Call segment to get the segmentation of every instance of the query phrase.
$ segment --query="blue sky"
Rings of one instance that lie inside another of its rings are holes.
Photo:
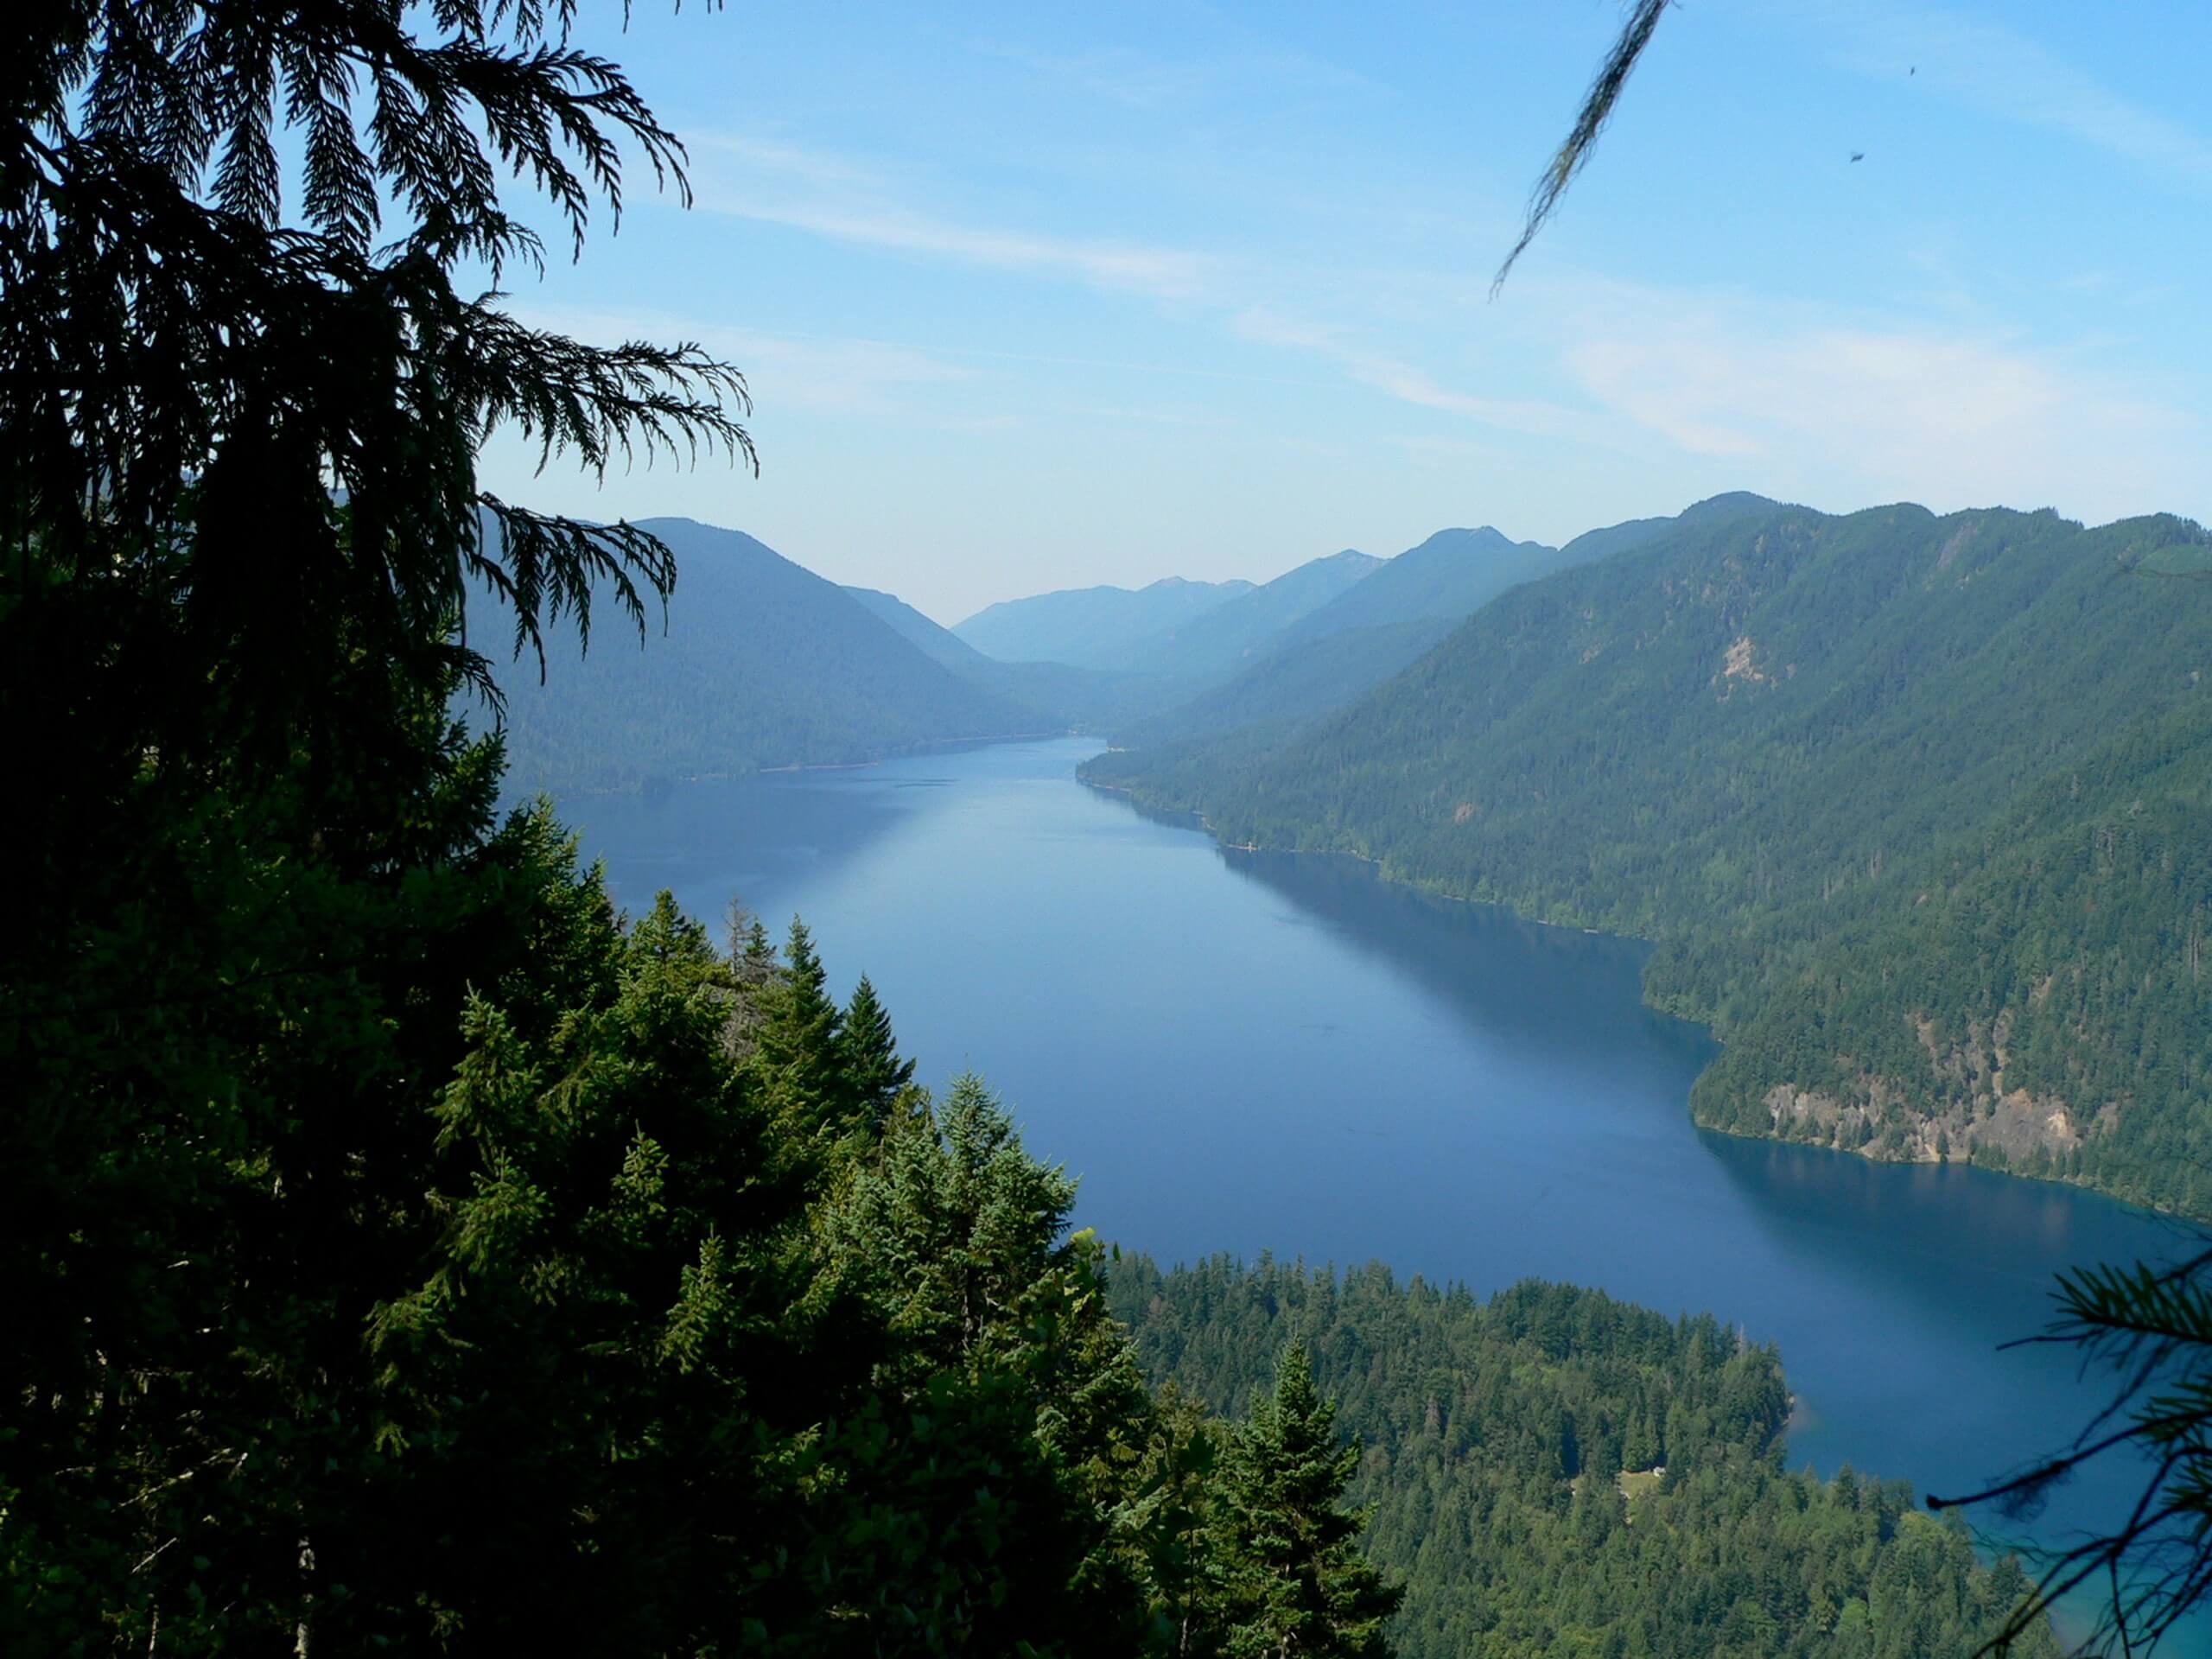
[[[690,146],[696,206],[685,213],[637,177],[619,236],[596,233],[582,262],[515,283],[515,311],[594,339],[696,337],[748,372],[763,472],[660,467],[591,482],[495,441],[485,481],[517,499],[603,517],[678,513],[742,529],[832,579],[889,588],[948,623],[995,600],[1063,586],[1272,575],[1346,545],[1387,556],[1450,524],[1548,541],[1740,487],[1840,511],[1885,501],[2049,506],[2093,523],[2159,509],[2212,519],[2212,115],[2202,100],[2212,6],[1878,0],[1693,0],[1670,10],[1594,161],[1495,302],[1486,292],[1527,194],[1621,18],[1615,3],[951,8],[762,3],[670,16],[647,1],[626,33],[587,29],[584,41],[618,58]]]

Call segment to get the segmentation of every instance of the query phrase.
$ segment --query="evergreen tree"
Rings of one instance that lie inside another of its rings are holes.
[[[754,916],[745,933],[741,965],[752,983],[766,984],[778,964],[776,950],[768,936],[763,920]]]
[[[1217,1482],[1226,1433],[1202,1406],[1170,1381],[1156,1389],[1147,1452],[1134,1499],[1127,1507],[1128,1522],[1163,1649],[1176,1659],[1211,1659],[1221,1653],[1228,1624],[1220,1557]]]
[[[440,1090],[489,1026],[463,1025],[471,986],[529,1039],[610,974],[617,950],[603,891],[563,862],[560,834],[538,817],[495,828],[498,745],[467,741],[446,709],[488,667],[452,630],[472,580],[508,604],[518,649],[610,596],[640,627],[675,575],[665,549],[638,530],[532,513],[480,490],[474,460],[487,433],[511,422],[589,470],[626,451],[748,453],[741,379],[695,347],[593,346],[518,323],[483,276],[539,255],[533,220],[572,232],[618,204],[628,159],[681,189],[682,151],[618,67],[568,39],[572,5],[63,0],[9,13],[0,84],[0,708],[14,785],[42,809],[18,817],[10,926],[0,932],[0,1038],[10,1090],[0,1122],[0,1281],[10,1287],[9,1340],[0,1346],[0,1651],[200,1653],[431,1645],[510,1593],[515,1582],[407,1577],[408,1526],[382,1526],[448,1441],[434,1423],[404,1449],[381,1433],[383,1370],[364,1358],[366,1321],[420,1274],[435,1241]],[[518,1440],[505,1487],[524,1515],[537,1465]]]
[[[804,921],[794,916],[784,950],[784,964],[764,995],[764,1017],[754,1033],[754,1064],[791,1122],[802,1131],[837,1137],[855,1126],[857,1115],[840,1039],[843,1015],[827,989],[826,974]],[[747,947],[747,962],[754,961],[753,947]]]
[[[849,1551],[924,1554],[944,1573],[948,1628],[963,1633],[956,1651],[1015,1651],[1014,1636],[1078,1653],[1124,1654],[1146,1649],[1145,1551],[1128,1503],[1143,1477],[1152,1408],[1123,1332],[1108,1312],[1095,1240],[1066,1232],[1075,1183],[1027,1155],[1009,1117],[981,1079],[963,1076],[941,1105],[916,1090],[918,1110],[895,1118],[832,1212],[826,1230],[844,1282],[880,1310],[896,1341],[878,1372],[892,1449],[878,1475],[899,1494],[895,1515],[913,1521],[911,1535],[874,1531],[847,1546]]]
[[[1341,1442],[1335,1433],[1335,1406],[1315,1389],[1305,1346],[1294,1338],[1281,1354],[1273,1392],[1255,1397],[1249,1421],[1232,1438],[1221,1512],[1230,1619],[1225,1650],[1235,1659],[1290,1659],[1293,1655],[1336,1659],[1379,1659],[1391,1651],[1382,1628],[1403,1597],[1359,1552],[1357,1539],[1366,1517],[1338,1507],[1359,1462],[1360,1446]]]
[[[860,978],[843,1015],[840,1034],[845,1079],[869,1128],[880,1131],[899,1094],[911,1084],[916,1063],[899,1056],[890,1019],[865,973]]]

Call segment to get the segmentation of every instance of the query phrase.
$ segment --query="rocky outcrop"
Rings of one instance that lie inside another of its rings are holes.
[[[1781,1138],[1828,1146],[1888,1161],[1929,1161],[1955,1159],[1994,1163],[2007,1168],[2050,1167],[2115,1123],[2124,1103],[2112,1101],[2088,1116],[2063,1097],[2006,1084],[2010,1017],[2001,1014],[1990,1026],[1971,1021],[1964,1041],[1945,1045],[1929,1020],[1916,1016],[1912,1021],[1929,1065],[1925,1078],[1905,1080],[1860,1071],[1843,1087],[1807,1088],[1792,1082],[1775,1082],[1760,1096],[1773,1133]]]

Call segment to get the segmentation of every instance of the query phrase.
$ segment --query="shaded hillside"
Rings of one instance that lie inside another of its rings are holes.
[[[969,674],[993,660],[894,594],[880,590],[848,585],[841,589],[936,662],[959,673]]]
[[[1038,730],[1046,721],[1033,709],[954,675],[839,587],[783,558],[751,537],[677,518],[645,522],[674,551],[680,576],[662,634],[654,618],[645,646],[609,613],[581,658],[573,639],[550,639],[543,684],[533,659],[500,664],[498,678],[508,698],[509,780],[516,790],[627,788],[649,779],[741,772],[765,767],[854,763],[919,745]],[[481,606],[477,633],[497,639],[503,623]]]
[[[1164,804],[1198,806],[1226,839],[1359,853],[1395,878],[1512,906],[1530,916],[1658,939],[1647,991],[1662,1007],[1713,1023],[1728,1046],[1694,1096],[1701,1122],[1902,1157],[1952,1156],[2081,1179],[2128,1196],[2212,1214],[2212,1008],[2203,963],[2212,898],[2212,588],[2131,572],[2141,563],[2202,560],[2204,532],[2171,518],[2087,530],[2048,512],[1933,514],[1904,505],[1835,518],[1794,507],[1697,518],[1629,553],[1508,593],[1402,675],[1261,756],[1193,748],[1102,758],[1094,772]]]
[[[1136,591],[1109,586],[1052,592],[997,603],[954,626],[953,633],[984,654],[1004,662],[1046,661],[1097,668],[1125,667],[1137,642],[1179,628],[1207,611],[1253,591],[1253,583],[1238,581],[1211,584],[1168,576]]]

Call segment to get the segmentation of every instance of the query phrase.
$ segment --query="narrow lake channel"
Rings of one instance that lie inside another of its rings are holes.
[[[1955,1166],[1900,1166],[1696,1130],[1685,1097],[1713,1049],[1706,1033],[1640,1005],[1641,947],[1389,887],[1352,861],[1222,849],[1190,826],[1153,819],[1073,777],[1096,743],[1069,739],[911,757],[877,767],[779,774],[563,804],[622,904],[635,911],[666,887],[693,915],[718,921],[734,895],[780,931],[796,911],[810,925],[840,995],[866,970],[929,1084],[972,1066],[1014,1108],[1030,1148],[1082,1177],[1079,1223],[1167,1262],[1221,1251],[1390,1267],[1486,1292],[1529,1275],[1586,1283],[1668,1312],[1707,1309],[1780,1350],[1800,1406],[1789,1455],[1830,1474],[1841,1463],[1942,1493],[1971,1487],[2067,1439],[2103,1398],[2060,1350],[1999,1348],[2044,1325],[2054,1274],[2072,1264],[2174,1255],[2190,1236],[2164,1222],[2081,1192]],[[2050,1541],[2122,1501],[2131,1469],[2070,1487],[2019,1535]],[[2171,1655],[2212,1652],[2199,1629],[2170,1644]]]

